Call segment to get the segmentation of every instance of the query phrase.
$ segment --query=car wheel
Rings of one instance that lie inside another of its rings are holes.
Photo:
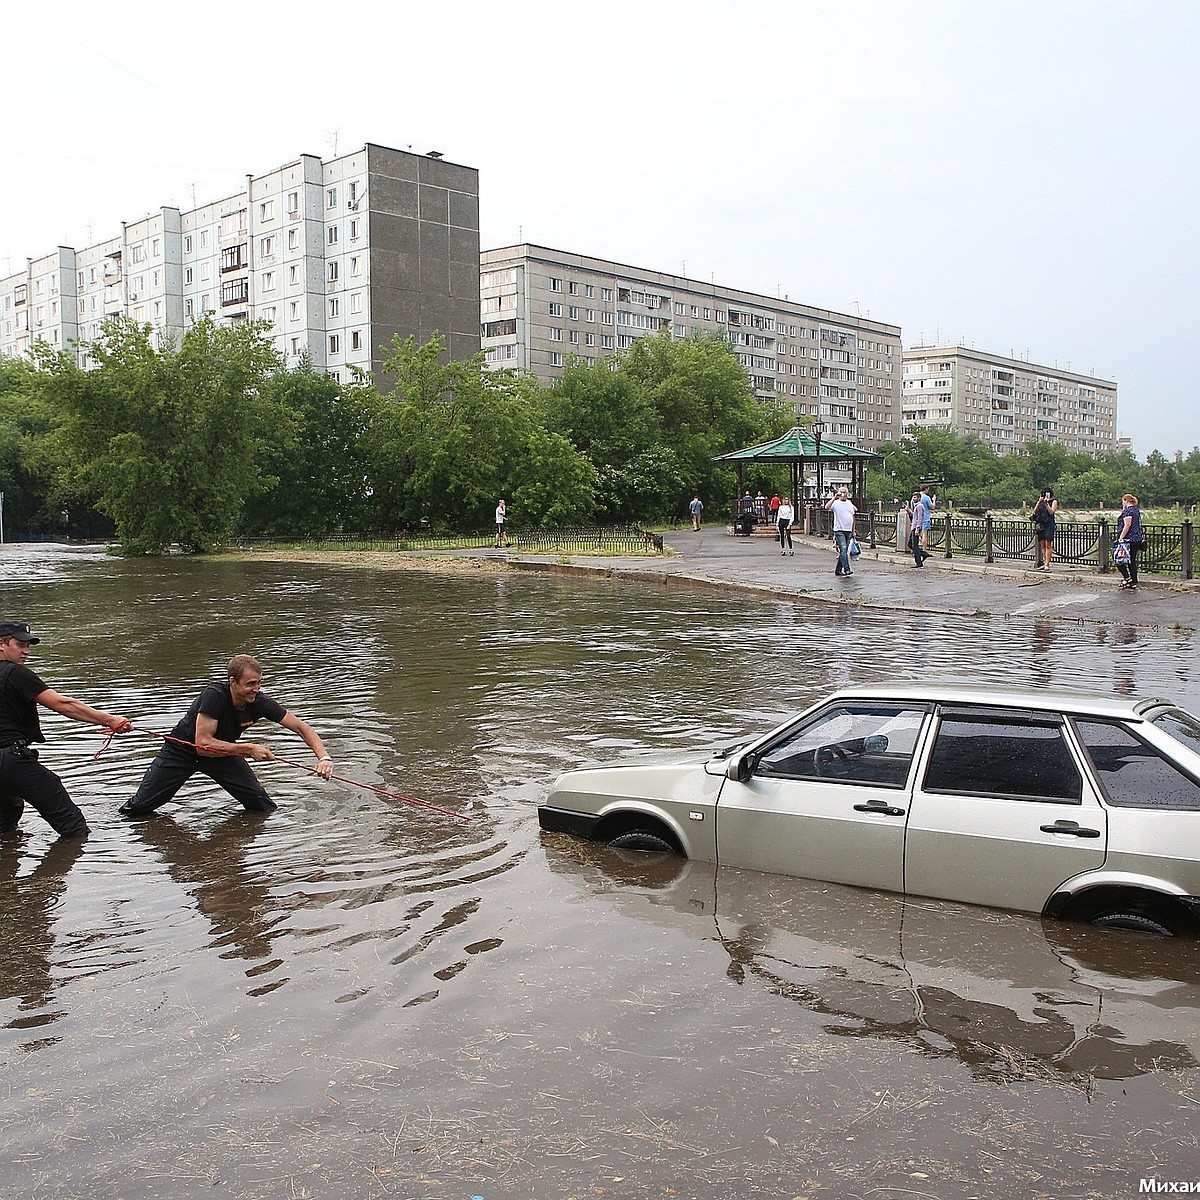
[[[646,830],[631,830],[616,836],[608,842],[609,848],[666,853],[676,853],[675,847],[664,838],[659,835]]]
[[[1146,933],[1166,937],[1174,936],[1173,931],[1155,919],[1136,912],[1111,912],[1092,917],[1092,925],[1103,928]]]

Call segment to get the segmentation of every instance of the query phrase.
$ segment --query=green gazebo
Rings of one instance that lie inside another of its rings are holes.
[[[865,474],[868,463],[883,461],[883,456],[871,451],[825,439],[823,424],[819,422],[806,426],[795,426],[782,436],[772,441],[718,456],[712,461],[736,467],[738,479],[737,494],[743,494],[743,468],[746,463],[788,464],[791,472],[791,499],[794,506],[799,507],[804,467],[811,463],[816,468],[816,494],[820,498],[823,467],[849,467],[851,471],[851,493],[854,498],[861,498],[865,490]]]

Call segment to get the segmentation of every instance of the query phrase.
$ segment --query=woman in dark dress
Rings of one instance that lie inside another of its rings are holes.
[[[1117,541],[1128,542],[1129,560],[1127,564],[1119,562],[1115,564],[1123,577],[1122,589],[1136,590],[1138,585],[1138,560],[1142,546],[1143,538],[1139,500],[1135,495],[1127,493],[1123,497],[1123,508],[1117,523]]]
[[[1049,570],[1052,553],[1052,545],[1055,533],[1055,515],[1058,510],[1058,502],[1054,497],[1052,489],[1046,488],[1042,492],[1032,511],[1031,518],[1033,522],[1036,536],[1038,561],[1034,569]]]

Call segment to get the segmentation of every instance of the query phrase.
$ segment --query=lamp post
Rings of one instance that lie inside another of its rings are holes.
[[[820,454],[822,437],[825,432],[826,426],[822,421],[818,420],[811,427],[814,439],[816,460],[816,472],[817,502],[821,502],[823,494],[823,486],[822,466]]]
[[[4,494],[1,490],[0,493],[0,545],[4,545],[3,511]]]

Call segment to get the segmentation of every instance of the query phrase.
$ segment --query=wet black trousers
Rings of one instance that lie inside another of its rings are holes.
[[[82,812],[71,799],[58,776],[38,762],[35,749],[6,748],[0,751],[0,833],[10,832],[16,828],[26,803],[32,806],[62,838],[86,838],[90,829]]]
[[[162,746],[147,771],[134,797],[118,810],[125,816],[137,816],[149,813],[173,798],[179,790],[196,772],[200,772],[217,783],[234,797],[247,811],[272,812],[276,807],[258,780],[245,759],[237,757],[201,757],[194,753],[169,743]]]

